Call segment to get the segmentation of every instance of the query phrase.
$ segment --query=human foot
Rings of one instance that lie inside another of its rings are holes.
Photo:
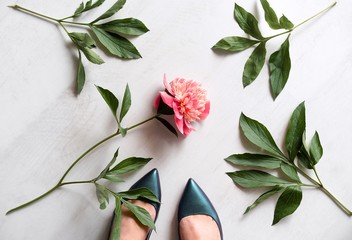
[[[179,226],[180,236],[181,240],[220,240],[221,238],[218,226],[216,222],[209,216],[205,215],[191,215],[181,219]]]
[[[150,230],[149,228],[143,225],[139,222],[131,211],[130,211],[124,206],[122,206],[122,214],[121,225],[120,240],[145,240]],[[156,216],[156,211],[153,205],[143,201],[139,200],[130,200],[130,202],[138,206],[143,208],[148,211],[152,218],[154,220]]]

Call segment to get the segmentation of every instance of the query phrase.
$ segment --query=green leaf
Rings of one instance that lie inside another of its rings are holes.
[[[119,102],[115,95],[111,92],[110,91],[99,86],[96,86],[96,87],[103,98],[108,105],[111,110],[113,114],[115,119],[116,119],[116,114],[119,104]]]
[[[87,47],[83,47],[85,48],[80,48],[86,57],[89,61],[95,64],[99,64],[99,65],[104,63],[104,60],[96,53],[92,50]]]
[[[235,165],[250,167],[259,167],[269,169],[275,169],[280,168],[280,167],[282,160],[271,156],[258,154],[245,153],[243,154],[234,154],[225,159],[227,161]]]
[[[257,77],[262,69],[264,65],[266,53],[265,42],[263,42],[257,46],[246,62],[244,68],[242,80],[244,88],[245,87],[252,83]]]
[[[160,122],[172,133],[177,137],[178,137],[178,134],[176,129],[166,120],[160,117],[156,117],[156,119]]]
[[[95,47],[95,45],[96,45],[94,40],[90,35],[86,33],[76,32],[71,32],[68,34],[71,39],[78,47],[82,48],[86,47],[91,48]]]
[[[313,160],[312,165],[313,163],[313,166],[317,164],[321,158],[323,154],[323,149],[321,145],[320,139],[318,133],[319,132],[315,132],[315,133],[312,139],[309,151],[310,153],[311,159]]]
[[[255,202],[248,207],[247,208],[244,213],[245,214],[249,212],[249,211],[253,209],[258,205],[272,196],[276,194],[282,190],[282,187],[278,187],[278,186],[270,190],[266,192],[265,192],[256,199]]]
[[[105,0],[98,0],[93,4],[92,5],[92,0],[90,0],[84,5],[83,1],[76,10],[73,16],[73,18],[80,16],[82,13],[88,11],[97,7],[101,5]]]
[[[120,175],[125,174],[130,172],[135,171],[145,166],[152,158],[131,157],[122,161],[113,168],[107,172],[110,174],[114,173],[116,175]]]
[[[138,199],[142,198],[147,199],[151,201],[159,203],[159,199],[156,197],[154,193],[147,188],[136,188],[138,189],[134,189],[127,191],[123,192],[119,192],[117,195],[125,199],[132,200]]]
[[[242,30],[246,33],[257,39],[263,39],[263,37],[259,29],[257,20],[252,14],[248,12],[240,6],[236,4],[235,3],[234,16],[236,21]]]
[[[285,190],[281,195],[278,200],[275,209],[274,216],[273,225],[277,223],[282,219],[287,216],[293,213],[299,206],[301,202],[302,198],[302,191],[300,186],[290,186],[285,189]]]
[[[122,199],[123,204],[129,209],[142,224],[154,230],[156,230],[154,222],[150,215],[144,208],[140,207]]]
[[[113,158],[112,159],[104,169],[99,175],[97,178],[97,180],[98,180],[104,177],[108,171],[111,166],[116,162],[118,156],[119,148],[115,151]]]
[[[109,202],[109,198],[108,194],[109,194],[108,190],[103,186],[96,183],[95,182],[96,190],[96,195],[98,200],[100,204],[100,209],[105,209],[107,205]]]
[[[121,123],[123,119],[129,110],[131,105],[131,95],[130,90],[128,85],[127,83],[125,90],[122,103],[120,115],[120,121]]]
[[[108,173],[110,172],[106,173],[104,177],[102,177],[112,182],[118,183],[126,181],[117,175],[113,173]]]
[[[149,31],[149,30],[144,24],[144,23],[137,19],[133,18],[127,18],[125,19],[119,19],[115,20],[99,25],[98,24],[99,28],[104,29],[105,31],[117,34],[124,34],[128,35],[137,36],[141,35]]]
[[[271,85],[271,89],[274,99],[280,94],[284,87],[288,79],[291,67],[291,62],[289,52],[289,35],[287,38],[281,46],[279,50],[275,52],[270,56],[269,63],[270,81]]]
[[[84,3],[83,2],[81,3],[80,4],[77,8],[74,13],[74,17],[76,17],[80,15],[81,15],[82,12],[84,8]]]
[[[127,0],[118,0],[114,5],[103,14],[93,21],[92,23],[94,23],[100,20],[108,18],[112,16],[116,13],[121,9],[122,9],[126,1]]]
[[[123,37],[116,34],[111,34],[102,29],[100,29],[94,26],[91,27],[91,28],[101,44],[112,54],[119,57],[129,59],[133,59],[140,58],[141,56],[137,49],[135,47],[130,41]]]
[[[284,155],[277,146],[270,133],[264,125],[257,121],[246,116],[242,113],[240,117],[240,127],[242,130],[247,139],[257,146],[277,156],[281,157],[285,157]]]
[[[302,144],[302,137],[305,131],[306,125],[306,120],[305,122],[306,117],[305,112],[305,104],[303,101],[302,103],[298,105],[294,111],[291,116],[287,130],[285,141],[285,145],[288,152],[290,161],[293,162],[298,152],[301,148]]]
[[[244,50],[247,49],[255,44],[259,43],[259,41],[241,37],[235,36],[229,36],[231,37],[227,37],[223,38],[215,44],[212,48],[213,49],[220,49],[233,52],[239,52]]]
[[[240,170],[242,171],[231,172],[226,174],[234,181],[234,182],[242,187],[247,188],[269,187],[271,187],[283,185],[292,184],[292,183],[262,171],[254,170]]]
[[[110,234],[110,240],[120,240],[121,223],[122,215],[122,211],[121,198],[117,197],[115,199],[115,207],[113,223],[111,227],[112,230]]]
[[[77,93],[80,94],[83,88],[85,81],[85,72],[83,64],[82,63],[80,50],[79,52],[78,50],[79,54],[79,63],[77,73]]]
[[[285,174],[287,176],[292,180],[296,182],[301,183],[301,182],[297,173],[297,170],[292,166],[286,163],[282,162],[280,167],[281,169]]]
[[[283,14],[279,21],[281,26],[286,29],[289,30],[293,28],[294,26],[294,24],[284,15]]]
[[[297,155],[298,158],[300,163],[305,167],[309,169],[313,169],[314,165],[312,164],[313,160],[312,162],[310,155],[309,157],[309,154],[303,145],[302,146],[300,150]]]
[[[269,26],[273,29],[281,29],[282,27],[279,22],[278,19],[278,18],[274,10],[273,10],[267,0],[261,0],[261,4],[264,10],[265,14],[265,19]]]
[[[95,42],[91,37],[91,36],[86,33],[72,32],[68,34],[74,43],[84,54],[89,61],[95,64],[100,64],[104,63],[100,56],[93,51],[92,52],[91,48],[95,47]]]

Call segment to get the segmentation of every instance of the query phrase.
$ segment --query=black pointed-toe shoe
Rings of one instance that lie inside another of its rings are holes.
[[[158,170],[155,168],[149,172],[140,179],[134,184],[131,186],[130,190],[136,189],[139,188],[147,188],[158,198],[159,202],[154,202],[144,198],[140,198],[138,199],[144,201],[153,205],[156,211],[156,215],[154,221],[155,222],[158,216],[159,211],[160,207],[161,195],[161,191],[159,175]],[[110,233],[112,231],[115,220],[115,213],[110,228]],[[146,240],[148,240],[150,237],[152,231],[150,230],[146,238]],[[108,239],[110,240],[110,234],[109,235]]]
[[[223,240],[223,235],[220,220],[217,213],[212,204],[206,195],[196,182],[192,179],[189,179],[187,183],[179,204],[178,211],[178,225],[183,218],[192,215],[206,215],[212,217],[216,223],[218,227],[220,234],[222,240]]]

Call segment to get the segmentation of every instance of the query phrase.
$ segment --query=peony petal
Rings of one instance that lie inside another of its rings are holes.
[[[183,129],[184,131],[184,135],[187,136],[191,131],[195,130],[188,121],[184,121],[184,125]]]
[[[184,134],[183,127],[183,119],[178,119],[176,116],[176,114],[174,117],[176,125],[181,134]]]
[[[166,74],[164,74],[163,82],[166,89],[169,93],[173,95],[174,94],[170,85],[166,78]]]
[[[158,109],[160,102],[161,97],[160,94],[156,97],[156,98],[154,102],[154,108],[157,109]]]
[[[160,92],[160,95],[164,103],[166,104],[171,108],[173,108],[173,104],[174,98],[165,92],[163,91],[164,92]]]
[[[179,112],[178,105],[174,100],[173,104],[173,108],[172,106],[175,116],[176,117],[179,119],[182,119],[183,117],[183,115]]]
[[[201,115],[199,116],[201,120],[203,120],[208,116],[210,109],[210,101],[207,101],[205,107],[205,108]]]

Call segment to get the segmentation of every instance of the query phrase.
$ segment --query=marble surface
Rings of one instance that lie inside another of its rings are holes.
[[[251,51],[246,51],[236,54],[217,54],[210,49],[220,38],[232,35],[245,36],[233,19],[234,0],[143,1],[129,0],[117,16],[140,18],[151,31],[132,40],[142,54],[143,59],[126,61],[113,58],[98,50],[106,63],[100,66],[84,61],[87,77],[85,88],[77,98],[74,93],[74,80],[76,73],[76,53],[62,30],[54,25],[6,7],[16,4],[56,17],[64,17],[74,11],[80,1],[2,0],[0,4],[0,64],[1,68],[0,87],[0,157],[1,161],[0,176],[0,239],[8,240],[27,239],[93,240],[106,238],[114,205],[110,204],[106,210],[100,210],[93,185],[65,186],[34,205],[7,216],[6,211],[35,197],[52,187],[75,158],[99,140],[114,132],[115,126],[109,110],[96,90],[94,84],[108,88],[121,98],[126,82],[130,86],[133,103],[124,125],[131,125],[153,115],[152,103],[158,91],[163,88],[162,77],[165,72],[169,78],[182,77],[200,81],[207,90],[211,101],[211,113],[205,121],[196,125],[197,130],[186,138],[173,136],[156,121],[129,132],[126,138],[116,138],[93,152],[73,169],[66,180],[85,180],[96,176],[111,158],[115,149],[119,146],[121,159],[131,156],[154,157],[147,166],[129,177],[124,184],[110,186],[117,190],[125,190],[149,170],[155,167],[159,169],[162,186],[162,206],[157,224],[157,233],[153,233],[151,239],[178,239],[176,217],[177,205],[186,182],[191,177],[195,179],[211,199],[222,221],[225,239],[325,239],[344,240],[352,238],[352,221],[325,194],[313,189],[304,189],[302,204],[295,213],[275,226],[271,226],[276,199],[268,200],[248,215],[242,215],[246,207],[252,203],[263,190],[247,190],[236,187],[225,173],[236,169],[222,160],[230,154],[258,150],[244,140],[237,125],[241,111],[265,124],[281,147],[284,141],[285,128],[293,110],[300,102],[305,101],[307,110],[307,134],[309,139],[318,129],[325,153],[317,168],[324,183],[347,207],[352,208],[351,170],[352,162],[350,157],[352,108],[352,31],[352,1],[339,0],[337,5],[327,13],[294,31],[290,39],[292,67],[289,80],[284,90],[274,103],[270,96],[267,66],[252,85],[243,90],[241,79],[244,64]],[[309,1],[297,0],[270,0],[271,4],[279,13],[283,12],[296,24],[332,4],[330,0]],[[237,3],[256,14],[265,35],[273,35],[273,31],[266,26],[259,1],[238,0]],[[108,0],[101,9],[81,17],[82,21],[87,21],[103,12],[114,1]],[[268,53],[274,52],[285,38],[281,37],[268,43]]]

